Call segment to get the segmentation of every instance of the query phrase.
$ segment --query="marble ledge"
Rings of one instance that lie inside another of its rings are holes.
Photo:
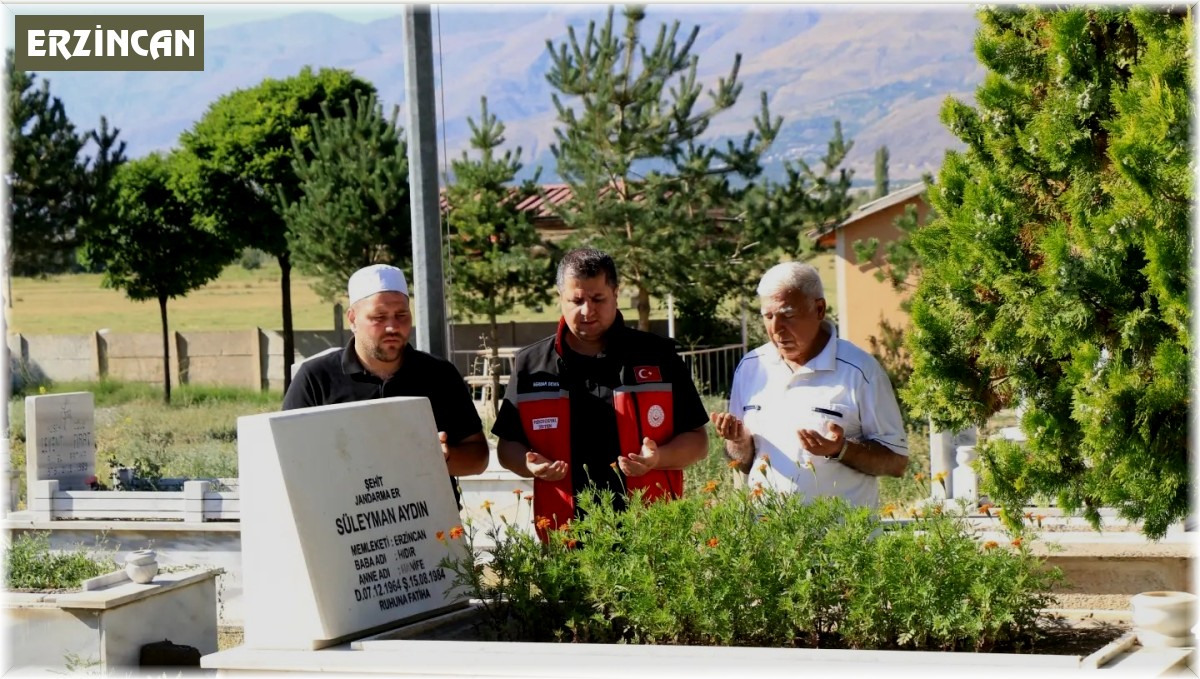
[[[112,609],[138,599],[151,597],[182,588],[224,574],[224,570],[220,568],[205,568],[157,574],[151,583],[139,584],[128,581],[102,590],[47,593],[31,592],[5,592],[3,600],[4,606],[10,608],[46,608],[103,610]]]

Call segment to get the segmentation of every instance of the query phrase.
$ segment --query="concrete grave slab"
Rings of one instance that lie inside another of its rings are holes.
[[[450,548],[435,536],[461,523],[427,398],[390,398],[364,402],[315,407],[239,418],[238,429],[245,629],[245,646],[266,649],[314,649],[454,607],[449,574],[438,565]]]
[[[58,480],[61,490],[84,490],[89,488],[86,479],[95,473],[96,445],[94,431],[94,395],[88,392],[69,393],[26,397],[27,488],[32,488],[38,480]]]

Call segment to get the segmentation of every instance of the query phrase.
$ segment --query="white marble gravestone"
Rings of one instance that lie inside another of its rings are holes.
[[[33,488],[37,480],[58,480],[60,490],[89,490],[87,479],[95,473],[96,444],[94,433],[94,395],[88,391],[26,397],[26,462],[27,488]]]
[[[437,539],[438,531],[450,532],[460,521],[429,402],[424,398],[391,398],[240,417],[238,431],[245,646],[266,649],[315,649],[456,606],[451,590],[452,575],[437,564],[450,553],[447,544]]]

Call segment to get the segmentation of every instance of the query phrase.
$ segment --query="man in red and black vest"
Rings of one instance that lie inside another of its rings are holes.
[[[683,469],[707,456],[706,411],[672,340],[627,327],[617,308],[619,278],[612,257],[593,248],[569,251],[558,267],[557,283],[562,314],[555,335],[525,348],[515,358],[513,373],[492,430],[499,437],[498,456],[501,465],[521,476],[534,479],[533,515],[550,520],[551,529],[563,525],[576,515],[575,495],[590,483],[613,490],[623,508],[625,490],[643,489],[643,499],[676,498],[683,492]],[[538,536],[545,542],[548,530],[539,527]]]

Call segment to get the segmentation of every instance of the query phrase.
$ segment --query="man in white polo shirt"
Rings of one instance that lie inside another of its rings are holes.
[[[766,271],[757,289],[764,323],[770,342],[746,354],[735,371],[728,411],[710,415],[718,434],[725,439],[726,453],[748,477],[749,485],[814,497],[839,496],[856,506],[875,506],[878,501],[878,476],[901,476],[907,465],[906,435],[897,401],[886,373],[869,353],[838,337],[832,323],[825,319],[826,305],[821,282],[815,267],[788,261]]]

